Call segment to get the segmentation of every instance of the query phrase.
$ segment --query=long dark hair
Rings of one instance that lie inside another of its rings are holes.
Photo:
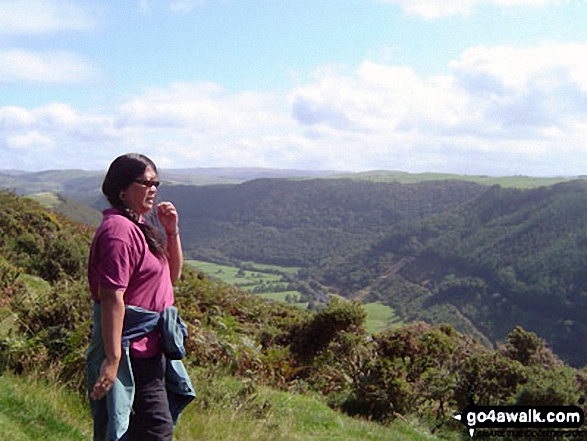
[[[144,155],[136,153],[131,153],[117,157],[111,164],[104,179],[102,187],[102,191],[107,198],[112,207],[118,209],[121,215],[125,216],[139,227],[143,233],[150,250],[154,254],[158,257],[165,255],[165,250],[160,232],[153,226],[143,222],[139,222],[139,215],[135,212],[127,207],[124,202],[120,197],[121,192],[127,189],[137,178],[141,177],[149,165],[157,174],[157,169],[153,161]]]

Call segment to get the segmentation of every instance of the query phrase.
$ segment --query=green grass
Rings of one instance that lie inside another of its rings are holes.
[[[401,320],[395,313],[394,309],[378,302],[374,303],[365,304],[364,308],[367,314],[366,325],[367,331],[373,334],[383,331],[385,329],[396,327],[402,324]]]
[[[50,386],[45,382],[4,375],[0,377],[0,434],[4,435],[3,439],[14,441],[35,441],[39,440],[52,441],[59,441],[66,440],[71,441],[91,439],[92,429],[88,410],[79,396],[58,386]]]
[[[33,276],[25,273],[18,274],[17,280],[25,285],[27,294],[33,300],[49,294],[51,291],[51,286],[48,282],[37,276]],[[7,308],[0,307],[0,338],[8,337],[15,333],[15,329],[18,329],[17,323],[18,317],[14,312]]]
[[[296,291],[282,291],[278,292],[270,292],[259,294],[259,296],[267,299],[276,301],[284,303],[287,303],[287,298],[288,294],[291,298],[295,299],[295,304],[299,299],[299,293]]]
[[[242,263],[245,265],[251,266],[261,271],[265,271],[267,272],[272,271],[277,272],[281,274],[292,275],[297,275],[301,267],[285,267],[276,265],[255,263],[255,262],[246,261]]]
[[[363,440],[368,441],[389,440],[408,441],[438,439],[429,434],[425,428],[398,421],[388,426],[353,418],[331,409],[317,398],[310,396],[283,392],[264,387],[250,387],[245,383],[228,377],[211,381],[205,379],[202,385],[198,386],[196,381],[196,388],[202,396],[200,402],[190,406],[181,417],[176,434],[177,441],[199,440],[206,441],[332,441]]]
[[[299,301],[300,294],[296,291],[285,291],[281,292],[270,292],[258,294],[261,297],[270,300],[276,301],[281,303],[285,303],[294,305],[303,309],[305,309],[308,307],[308,303]],[[291,303],[286,300],[288,295],[293,299],[296,299]]]
[[[28,195],[28,197],[38,202],[46,208],[53,209],[59,205],[61,201],[56,193],[48,192],[39,193]]]
[[[52,211],[58,212],[75,221],[96,227],[100,224],[102,217],[100,212],[72,199],[61,196],[54,192],[40,192],[38,193],[29,194],[25,197],[36,201],[44,207]]]
[[[416,422],[396,421],[388,426],[350,417],[331,409],[317,397],[277,391],[266,387],[255,386],[228,376],[210,378],[204,375],[191,374],[199,397],[182,413],[173,438],[178,441],[343,441],[350,440],[381,441],[386,440],[409,441],[425,441],[438,439]],[[0,433],[3,439],[14,441],[75,441],[92,439],[92,423],[87,403],[82,396],[48,381],[3,374],[0,378]]]
[[[24,273],[20,273],[17,280],[23,283],[26,287],[29,294],[35,297],[40,296],[46,295],[50,293],[52,288],[50,283],[40,277],[31,275]]]

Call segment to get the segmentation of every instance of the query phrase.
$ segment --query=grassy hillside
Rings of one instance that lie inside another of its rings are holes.
[[[0,431],[6,439],[13,441],[34,441],[38,440],[55,441],[79,441],[91,439],[92,435],[92,428],[88,416],[89,409],[80,395],[69,390],[58,384],[49,384],[44,381],[4,374],[0,376]]]
[[[84,274],[91,230],[45,211],[33,201],[0,192],[0,201],[4,208],[0,216],[0,249],[2,253],[0,270],[0,433],[9,434],[11,440],[64,439],[88,439],[92,427],[84,391],[84,353],[89,339],[91,306]],[[421,440],[434,439],[425,427],[399,422],[387,427],[350,418],[330,408],[322,395],[308,384],[299,383],[297,393],[293,393],[295,379],[286,377],[296,369],[288,366],[292,361],[275,341],[289,338],[290,328],[303,329],[303,323],[311,316],[306,312],[253,297],[231,287],[188,271],[176,293],[177,302],[190,328],[190,357],[186,362],[198,392],[198,400],[184,414],[177,433],[178,440],[207,439],[271,440],[282,439],[344,439],[349,432],[361,439],[390,439]],[[268,346],[261,352],[261,341]]]
[[[304,294],[294,289],[296,284],[292,282],[297,275],[299,268],[279,267],[272,265],[262,265],[251,263],[245,263],[238,267],[217,264],[209,262],[187,260],[186,264],[224,282],[266,299],[288,304],[292,304],[304,309],[308,309],[309,299]],[[365,326],[367,331],[371,333],[378,333],[393,326],[397,326],[402,323],[393,309],[386,305],[377,302],[365,304],[364,308],[366,313]]]
[[[191,405],[182,416],[176,430],[175,437],[176,441],[250,441],[341,440],[355,439],[376,441],[393,439],[400,441],[424,441],[438,439],[423,427],[398,421],[390,426],[385,426],[344,416],[331,409],[319,400],[308,396],[285,393],[262,387],[243,392],[242,383],[230,377],[215,380],[214,385],[198,386],[202,400]],[[78,441],[87,440],[92,438],[92,424],[87,403],[82,396],[58,384],[36,379],[5,374],[0,377],[0,432],[11,441]]]
[[[37,172],[31,172],[11,171],[13,172],[0,171],[0,189],[6,189],[22,195],[35,193],[48,192],[54,192],[71,195],[95,195],[99,190],[104,174],[104,172],[89,171],[71,169],[73,170],[52,170]]]
[[[587,330],[582,324],[584,319],[577,311],[583,310],[584,284],[580,275],[582,247],[576,239],[582,237],[579,208],[586,201],[561,189],[580,188],[582,181],[557,178],[544,179],[523,177],[499,178],[389,172],[352,174],[352,179],[306,179],[302,180],[262,179],[235,185],[197,187],[191,186],[162,187],[161,197],[173,199],[182,214],[182,237],[187,256],[232,265],[242,261],[253,261],[306,268],[302,274],[307,282],[287,290],[292,292],[304,290],[316,295],[332,292],[370,301],[382,301],[395,309],[404,320],[422,319],[436,323],[450,322],[460,330],[488,342],[501,341],[518,322],[542,335],[567,360],[577,365],[585,364],[587,359],[580,354],[578,343]],[[467,278],[480,278],[483,282],[474,294],[482,299],[475,304],[461,295],[456,296],[442,279],[453,273],[461,284],[468,284]],[[80,171],[56,172],[34,174],[38,182],[56,183],[70,189],[83,179]],[[85,213],[61,199],[62,212],[83,221]],[[397,233],[417,249],[407,253],[394,248]],[[555,186],[520,189],[559,181],[569,181]],[[501,187],[488,187],[491,182],[501,182]],[[38,200],[52,203],[46,194]],[[437,297],[438,293],[452,298],[448,300]],[[422,227],[425,231],[411,232]]]
[[[99,225],[102,217],[101,213],[97,210],[93,209],[88,206],[59,194],[52,192],[44,192],[40,193],[29,194],[27,197],[36,201],[49,210],[59,213],[76,222],[96,227]]]

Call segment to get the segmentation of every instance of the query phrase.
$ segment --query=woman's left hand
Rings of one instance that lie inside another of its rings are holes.
[[[177,233],[178,229],[178,214],[176,209],[174,205],[170,202],[162,202],[157,205],[157,215],[160,222],[166,233],[171,235]]]

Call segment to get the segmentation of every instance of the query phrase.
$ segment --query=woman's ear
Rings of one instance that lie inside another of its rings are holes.
[[[125,197],[125,195],[124,191],[121,191],[119,194],[119,199],[122,201],[124,201]]]

